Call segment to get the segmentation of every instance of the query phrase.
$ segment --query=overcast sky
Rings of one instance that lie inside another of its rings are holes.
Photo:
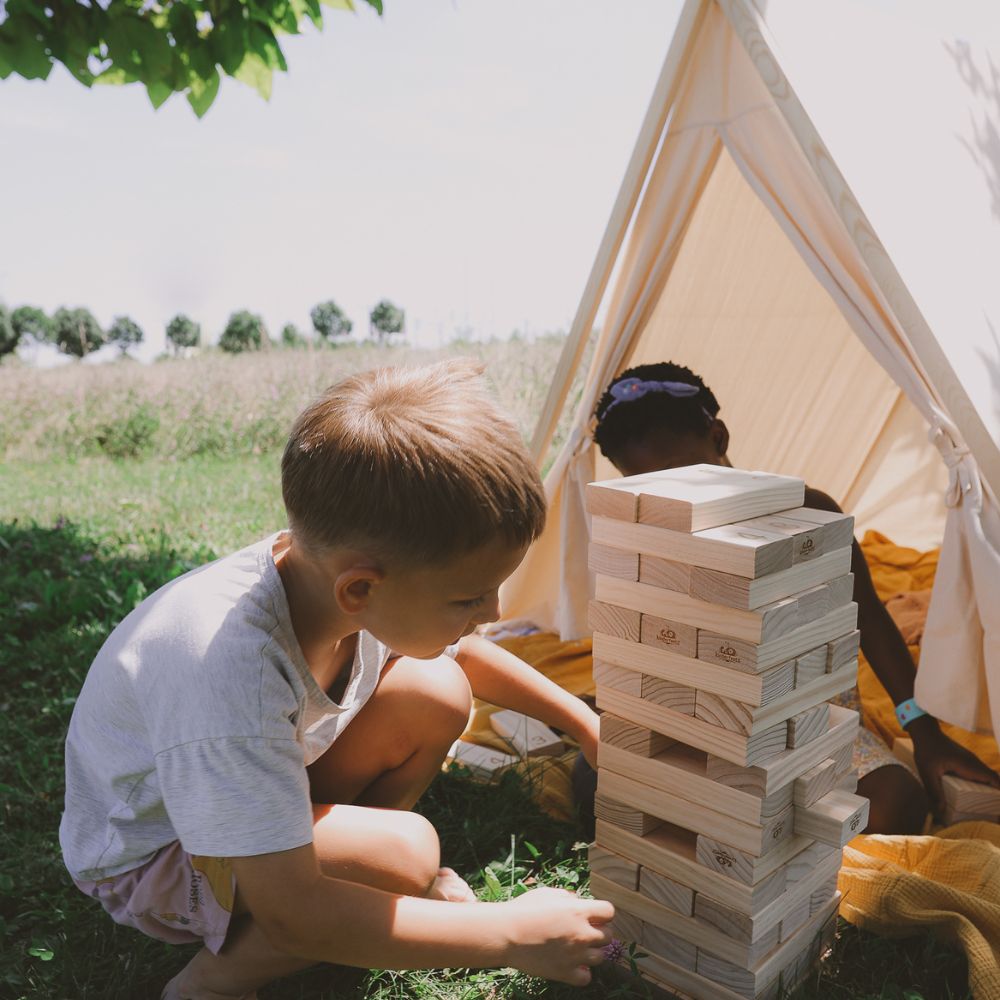
[[[215,104],[201,122],[177,96],[155,113],[139,87],[85,89],[58,67],[44,84],[12,78],[0,84],[4,198],[0,226],[0,300],[9,305],[88,306],[105,325],[117,314],[131,314],[147,331],[147,357],[162,349],[164,324],[178,311],[192,315],[214,341],[233,309],[259,310],[275,336],[288,320],[306,329],[310,306],[332,296],[365,333],[370,306],[385,296],[406,309],[411,341],[435,346],[466,328],[483,337],[568,328],[680,10],[680,0],[386,0],[384,18],[365,8],[353,14],[325,10],[326,29],[283,42],[291,73],[277,76],[269,104],[236,80],[225,79]]]

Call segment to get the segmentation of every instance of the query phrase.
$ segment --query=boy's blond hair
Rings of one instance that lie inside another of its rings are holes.
[[[291,529],[317,555],[336,547],[356,547],[388,562],[441,562],[499,540],[520,548],[535,539],[544,527],[545,501],[541,480],[516,427],[496,406],[482,376],[482,366],[461,359],[413,369],[383,368],[354,375],[331,387],[296,419],[282,457],[282,491]]]

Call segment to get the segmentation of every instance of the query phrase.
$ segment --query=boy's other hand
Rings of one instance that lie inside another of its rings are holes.
[[[614,917],[614,907],[608,901],[585,899],[565,890],[543,887],[528,892],[504,905],[512,910],[511,939],[511,965],[531,975],[584,987],[591,982],[591,966],[600,964],[604,958],[604,948],[611,940],[611,934],[606,925]]]
[[[948,774],[1000,788],[1000,776],[984,764],[970,751],[954,741],[935,726],[917,736],[914,732],[914,759],[928,793],[934,814],[938,818],[944,810],[945,802],[942,781],[943,776]]]

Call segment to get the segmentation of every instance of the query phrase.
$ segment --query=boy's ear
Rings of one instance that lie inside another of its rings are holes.
[[[334,595],[340,608],[345,614],[354,615],[361,613],[367,608],[372,590],[384,578],[384,573],[374,565],[354,565],[338,575],[334,587]]]
[[[710,434],[715,448],[719,457],[725,457],[727,453],[730,440],[730,437],[728,429],[723,421],[716,418],[713,422],[710,428]]]

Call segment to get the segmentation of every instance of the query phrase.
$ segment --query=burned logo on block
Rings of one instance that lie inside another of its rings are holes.
[[[807,536],[801,543],[799,549],[800,555],[807,555],[813,552],[815,548],[815,541],[812,536]]]
[[[675,644],[679,641],[676,632],[672,628],[666,627],[662,627],[657,634],[658,639],[665,644]]]
[[[860,825],[861,818],[859,814],[853,818],[850,824],[850,828],[852,831],[857,831]]]
[[[713,852],[714,857],[716,861],[721,867],[728,868],[734,867],[735,860],[732,855],[720,848],[716,848]]]
[[[728,663],[741,663],[741,658],[737,650],[732,644],[724,642],[719,647],[716,654],[716,658]]]

